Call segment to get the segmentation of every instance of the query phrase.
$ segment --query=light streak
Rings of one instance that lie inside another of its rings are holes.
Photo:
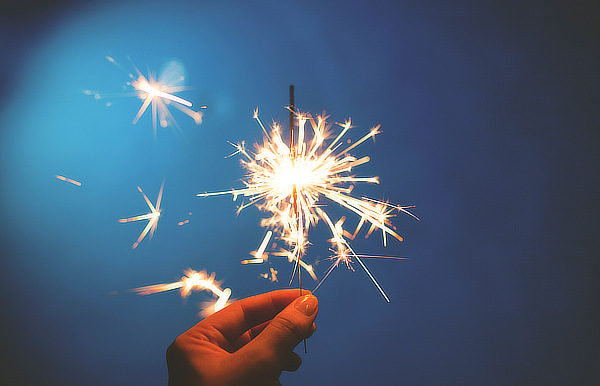
[[[55,175],[56,178],[63,181],[73,184],[77,186],[81,186],[83,184],[80,182],[75,180],[59,175]]]
[[[127,73],[130,79],[125,85],[134,89],[125,95],[138,96],[143,102],[132,121],[134,126],[144,114],[149,107],[151,107],[152,122],[154,137],[156,140],[157,128],[157,124],[164,128],[170,126],[174,126],[181,130],[168,107],[171,106],[176,108],[193,119],[197,125],[201,124],[203,113],[192,109],[192,102],[174,94],[188,89],[184,84],[185,79],[183,66],[178,61],[172,60],[165,67],[157,79],[150,71],[146,77],[136,66],[133,66],[135,74],[131,72]],[[96,100],[110,96],[88,90],[84,90],[85,95],[93,95]],[[125,71],[125,69],[111,57],[107,56],[107,60]],[[207,107],[202,105],[201,109]],[[110,106],[109,102],[106,106]]]
[[[179,289],[182,297],[187,298],[192,291],[208,291],[217,297],[217,300],[207,308],[203,314],[210,314],[220,310],[226,306],[231,295],[231,289],[227,288],[223,289],[220,288],[220,283],[215,282],[215,272],[208,275],[206,271],[197,271],[190,269],[184,271],[185,275],[178,282],[152,285],[141,287],[130,290],[140,295],[147,295],[172,290]]]
[[[162,196],[164,185],[164,180],[161,185],[160,189],[156,203],[155,207],[139,186],[137,187],[139,191],[142,195],[150,210],[150,212],[146,214],[124,219],[118,219],[119,223],[124,223],[143,220],[149,220],[146,226],[134,244],[133,243],[132,249],[135,249],[148,233],[150,231],[150,237],[152,237],[157,227],[158,222],[160,215],[160,208]]]
[[[334,268],[343,263],[350,269],[352,261],[357,261],[388,303],[389,298],[358,255],[354,251],[349,244],[365,225],[369,227],[366,238],[376,230],[381,230],[384,246],[388,245],[386,237],[391,236],[402,242],[402,238],[396,231],[390,220],[397,212],[403,212],[417,219],[405,206],[393,205],[383,201],[352,195],[354,185],[358,183],[379,184],[378,177],[357,177],[351,174],[353,169],[370,161],[368,156],[357,158],[349,153],[361,144],[380,133],[379,124],[353,144],[345,145],[342,139],[352,127],[350,119],[339,125],[342,130],[334,137],[330,135],[331,125],[326,122],[327,117],[295,113],[296,125],[298,129],[297,141],[290,141],[294,146],[287,146],[282,137],[280,125],[274,123],[269,132],[258,117],[258,108],[253,114],[264,135],[262,144],[256,144],[254,151],[248,150],[243,142],[235,145],[236,153],[242,156],[241,163],[246,172],[243,181],[245,188],[209,193],[201,193],[196,196],[203,197],[231,194],[236,201],[239,196],[248,200],[240,205],[239,212],[252,204],[269,215],[261,220],[261,226],[277,233],[285,248],[271,254],[286,257],[297,265],[294,269],[303,269],[317,281],[313,268],[302,259],[310,243],[308,239],[309,231],[321,221],[326,223],[331,234],[331,249],[333,253],[333,263],[316,288],[320,286]],[[327,212],[327,205],[333,203],[338,205],[354,214],[359,220],[353,233],[343,230],[344,217],[335,224]],[[242,263],[256,263],[266,261],[265,252],[266,243],[271,236],[268,232],[253,260],[246,260]]]
[[[156,96],[156,97],[182,104],[188,107],[192,107],[192,103],[186,100],[158,89],[155,87],[161,87],[161,85],[154,83],[152,86],[141,74],[138,80],[132,82],[132,86],[139,90],[144,92],[148,94],[147,98],[151,99]]]
[[[270,240],[272,235],[272,231],[268,231],[263,240],[259,248],[256,252],[252,253],[254,255],[254,259],[244,260],[243,259],[242,264],[261,263],[265,262],[269,256],[265,254],[265,252],[266,248]]]

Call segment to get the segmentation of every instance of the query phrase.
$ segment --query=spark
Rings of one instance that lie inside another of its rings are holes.
[[[182,226],[189,223],[190,221],[190,219],[184,219],[186,220],[181,220],[183,221],[178,222],[178,226]],[[191,216],[192,214],[192,212],[188,212],[188,215]]]
[[[365,225],[369,227],[365,237],[369,237],[375,230],[381,230],[384,247],[389,236],[402,242],[402,238],[396,231],[390,220],[397,212],[406,213],[416,218],[406,207],[364,197],[352,196],[353,187],[359,183],[379,184],[378,177],[358,177],[351,174],[353,169],[371,161],[368,156],[358,158],[349,152],[369,139],[380,133],[380,125],[376,126],[352,145],[342,139],[352,127],[350,119],[339,125],[341,129],[335,137],[331,135],[332,125],[327,123],[327,117],[294,112],[298,133],[296,141],[291,140],[291,146],[286,145],[282,137],[280,125],[274,123],[268,132],[255,109],[253,117],[262,130],[264,136],[262,144],[256,144],[254,151],[248,150],[243,142],[234,146],[242,158],[241,163],[246,172],[243,182],[246,187],[229,191],[197,194],[201,197],[232,194],[235,201],[240,196],[247,200],[239,206],[239,212],[252,204],[269,215],[261,220],[261,226],[270,229],[255,255],[255,259],[242,261],[245,263],[258,263],[266,261],[265,249],[273,231],[286,247],[270,254],[285,257],[296,264],[295,269],[303,269],[317,281],[313,268],[302,259],[309,245],[309,231],[321,221],[327,225],[331,235],[331,250],[334,254],[333,263],[325,275],[317,284],[317,289],[334,269],[342,263],[352,270],[352,264],[355,260],[362,267],[388,303],[389,298],[363,262],[349,244]],[[327,211],[327,205],[332,203],[338,205],[354,214],[359,220],[354,232],[348,232],[343,228],[344,218],[334,223]]]
[[[55,175],[56,178],[63,181],[73,184],[77,186],[81,186],[83,184],[80,182],[75,180],[59,175]]]
[[[223,289],[220,288],[220,283],[215,282],[215,272],[208,275],[206,271],[196,271],[191,269],[184,270],[185,275],[179,281],[171,283],[151,285],[137,288],[130,290],[140,295],[147,295],[172,290],[179,289],[181,295],[184,299],[188,297],[192,291],[199,291],[203,290],[211,292],[218,298],[215,302],[205,309],[204,314],[211,314],[223,308],[228,305],[228,301],[231,295],[231,289],[227,288]]]
[[[201,124],[203,113],[192,109],[192,102],[174,94],[189,89],[184,84],[185,77],[183,66],[178,61],[172,60],[167,63],[157,80],[149,70],[147,77],[133,64],[134,72],[128,72],[130,80],[126,83],[126,87],[134,89],[126,95],[138,96],[143,102],[132,121],[134,126],[149,108],[147,107],[151,107],[152,122],[154,137],[156,140],[157,128],[157,124],[164,128],[170,126],[174,126],[180,129],[169,108],[170,105],[192,118],[197,125]],[[108,96],[89,90],[84,90],[85,95],[93,95],[95,99],[100,99]],[[116,65],[123,70],[126,71],[114,58],[107,56],[107,60]],[[111,106],[109,101],[106,106]],[[201,110],[207,106],[201,106]]]
[[[119,223],[124,223],[143,220],[149,220],[146,226],[134,244],[133,243],[132,249],[135,249],[148,233],[150,231],[150,237],[152,237],[157,227],[158,222],[160,215],[160,207],[164,184],[164,180],[161,185],[160,189],[156,203],[155,207],[139,186],[137,187],[139,191],[142,195],[150,210],[150,212],[146,214],[124,219],[118,219]]]
[[[243,259],[242,264],[261,263],[265,262],[269,256],[265,254],[265,250],[272,236],[272,231],[268,231],[263,240],[259,248],[256,252],[252,253],[254,255],[254,259],[244,260]]]
[[[269,270],[269,272],[262,273],[261,272],[260,277],[270,280],[272,282],[278,282],[278,276],[277,278],[278,271],[276,270],[272,267],[270,267]]]

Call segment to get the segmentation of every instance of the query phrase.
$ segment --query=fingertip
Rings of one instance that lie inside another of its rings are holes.
[[[315,329],[314,322],[317,315],[318,307],[318,299],[310,293],[299,297],[296,290],[296,298],[286,307],[273,318],[259,335],[245,346],[251,351],[259,349],[263,351],[273,349],[275,355],[280,355],[280,361],[286,358],[287,353],[291,352],[298,343],[310,336]],[[287,296],[292,295],[288,290]]]
[[[307,316],[312,316],[318,308],[318,300],[313,294],[307,294],[300,298],[295,301],[295,305],[296,309],[300,311]]]
[[[316,324],[313,322],[307,335],[305,338],[306,339],[310,338],[316,330]]]
[[[302,363],[302,360],[299,355],[293,352],[291,352],[283,366],[283,370],[292,372],[298,370]]]

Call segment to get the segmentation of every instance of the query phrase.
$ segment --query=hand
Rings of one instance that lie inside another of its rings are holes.
[[[314,322],[318,312],[318,299],[307,291],[303,291],[304,296],[300,296],[298,290],[289,289],[275,291],[239,300],[208,317],[175,339],[167,350],[167,362],[169,373],[169,385],[280,385],[278,379],[283,370],[296,371],[301,364],[301,358],[292,351],[298,343],[312,335],[316,328]]]

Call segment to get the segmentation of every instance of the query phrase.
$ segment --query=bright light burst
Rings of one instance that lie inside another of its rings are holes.
[[[231,289],[227,288],[223,289],[220,288],[220,283],[214,281],[215,273],[208,275],[206,271],[195,271],[191,269],[184,270],[185,275],[179,281],[172,283],[160,284],[145,286],[130,290],[140,295],[147,295],[172,290],[179,289],[182,297],[187,298],[192,291],[209,291],[218,298],[214,303],[209,303],[202,313],[205,316],[220,310],[226,306],[231,295]]]
[[[135,74],[130,72],[128,74],[130,80],[125,84],[129,88],[133,88],[133,92],[127,94],[136,96],[143,100],[142,104],[132,122],[135,125],[150,106],[151,106],[154,137],[156,138],[157,128],[157,122],[162,127],[174,126],[180,129],[168,107],[172,106],[178,109],[193,119],[197,125],[202,123],[203,112],[192,110],[192,102],[173,94],[178,92],[188,90],[188,87],[184,86],[185,76],[185,72],[181,63],[175,60],[171,60],[166,65],[157,80],[153,74],[149,72],[147,77],[142,74],[137,67],[133,66]],[[97,99],[108,96],[89,90],[83,92],[88,95],[93,95]],[[107,56],[107,60],[124,70],[124,68],[116,62],[114,58]]]
[[[149,220],[146,226],[134,244],[133,243],[132,249],[135,249],[148,233],[150,231],[150,237],[152,237],[157,227],[158,222],[160,215],[160,207],[164,184],[164,180],[161,185],[160,189],[156,203],[155,207],[138,185],[139,192],[141,193],[149,208],[150,212],[146,214],[128,218],[117,220],[121,223],[144,220]]]
[[[373,256],[357,255],[347,241],[356,236],[363,226],[368,226],[367,237],[376,230],[381,230],[385,247],[388,235],[402,242],[402,238],[396,231],[390,220],[399,211],[417,218],[404,207],[364,197],[356,197],[351,194],[355,183],[379,183],[377,177],[356,177],[351,174],[352,169],[370,161],[368,156],[358,158],[350,154],[353,149],[380,132],[379,125],[371,129],[368,134],[352,144],[341,140],[351,127],[351,120],[339,125],[342,130],[334,137],[330,135],[331,124],[326,123],[327,117],[296,113],[294,121],[298,131],[297,141],[289,147],[282,138],[281,127],[274,123],[270,131],[266,130],[255,109],[254,115],[264,134],[263,144],[256,144],[254,151],[248,150],[243,142],[234,146],[237,154],[242,154],[241,164],[247,173],[243,181],[245,188],[228,191],[197,194],[202,197],[231,194],[235,201],[241,195],[248,200],[240,205],[239,211],[253,204],[271,216],[261,219],[261,225],[269,230],[252,260],[243,260],[243,264],[264,262],[268,260],[267,247],[274,231],[286,247],[270,254],[286,258],[296,264],[295,269],[304,269],[313,279],[317,280],[313,267],[302,259],[309,245],[308,236],[309,230],[321,220],[326,223],[331,233],[332,264],[315,289],[319,287],[325,278],[342,262],[352,270],[352,262],[357,261],[389,303],[388,297],[360,258]],[[343,228],[345,217],[334,223],[327,211],[327,201],[335,203],[355,214],[359,220],[354,232],[350,233]]]

